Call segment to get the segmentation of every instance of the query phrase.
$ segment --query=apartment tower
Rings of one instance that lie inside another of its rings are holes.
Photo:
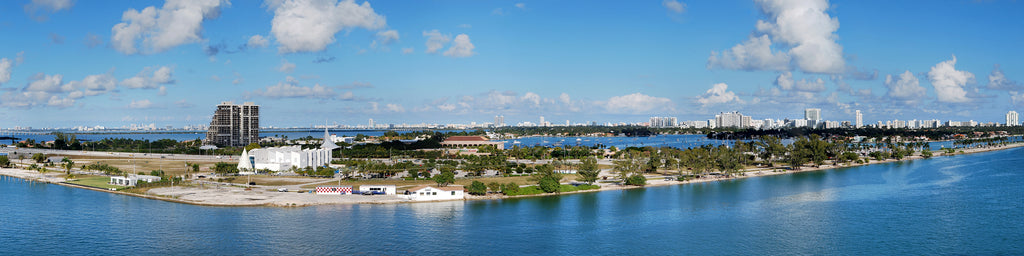
[[[249,102],[239,105],[229,102],[221,102],[216,109],[210,124],[204,144],[210,145],[210,144],[222,147],[230,147],[245,146],[251,143],[258,142],[259,138],[259,106]]]

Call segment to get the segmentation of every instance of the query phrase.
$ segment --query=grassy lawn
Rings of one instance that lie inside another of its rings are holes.
[[[110,180],[110,178],[105,176],[87,176],[85,177],[81,177],[73,181],[69,181],[68,183],[83,185],[102,188],[112,188],[119,189],[126,188],[123,186],[111,185],[107,184]]]
[[[76,155],[70,156],[66,156],[74,161],[77,167],[94,163],[105,164],[116,167],[124,171],[132,172],[134,174],[137,172],[143,172],[148,175],[153,170],[163,169],[167,175],[180,175],[185,173],[185,160],[178,160],[151,158],[141,158],[133,159],[130,157],[131,153],[120,153],[119,155],[99,156],[80,156]],[[200,164],[201,168],[201,172],[209,172],[217,162],[221,162],[238,163],[221,159],[215,160],[217,161],[205,160],[187,161]]]

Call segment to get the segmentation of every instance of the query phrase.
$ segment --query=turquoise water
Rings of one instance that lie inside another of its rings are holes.
[[[567,255],[672,255],[687,254],[780,255],[921,255],[964,254],[977,255],[1024,255],[1024,177],[1019,166],[1024,166],[1024,148],[993,152],[870,166],[707,183],[523,199],[383,205],[357,205],[290,208],[234,207],[206,207],[178,204],[6,178],[0,181],[0,254],[31,255],[69,253],[80,255],[148,255],[157,254],[260,255],[273,254],[296,255]]]

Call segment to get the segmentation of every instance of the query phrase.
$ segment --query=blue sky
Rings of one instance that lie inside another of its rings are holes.
[[[510,123],[537,120],[540,115],[552,122],[640,122],[651,116],[676,116],[684,120],[707,120],[715,113],[737,110],[757,118],[800,118],[805,107],[821,108],[826,120],[853,120],[853,110],[864,111],[865,121],[920,119],[1002,121],[1007,110],[1024,110],[1024,52],[1017,47],[1024,41],[1024,20],[1017,17],[1024,9],[1020,1],[769,1],[342,1],[330,0],[212,1],[0,1],[0,110],[0,127],[28,126],[44,127],[207,124],[215,105],[223,101],[254,102],[261,105],[263,126],[306,126],[324,123],[365,124],[370,117],[381,123],[488,123],[499,113]]]

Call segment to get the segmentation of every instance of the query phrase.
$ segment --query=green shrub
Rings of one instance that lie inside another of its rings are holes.
[[[646,185],[646,179],[647,178],[642,175],[638,174],[634,174],[627,179],[626,184],[627,185],[643,186]]]
[[[487,191],[487,187],[486,186],[483,182],[477,181],[473,181],[469,188],[468,187],[468,192],[472,195],[486,195]]]

